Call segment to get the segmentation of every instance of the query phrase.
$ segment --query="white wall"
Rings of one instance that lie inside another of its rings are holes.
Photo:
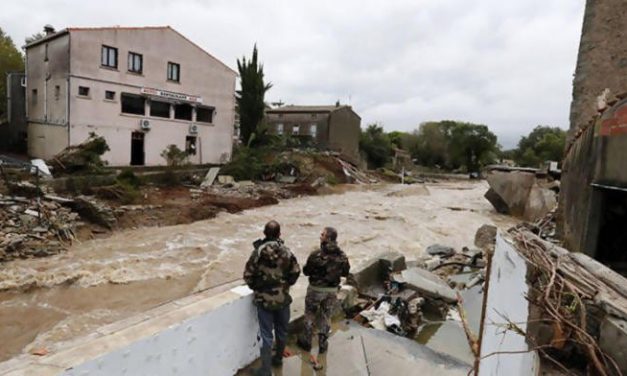
[[[525,297],[528,290],[526,279],[527,265],[514,249],[500,234],[497,235],[495,252],[492,258],[488,289],[486,296],[485,315],[482,340],[480,352],[482,357],[494,353],[512,351],[518,351],[523,352],[518,354],[498,354],[486,357],[481,360],[479,367],[479,376],[526,376],[537,375],[539,371],[539,360],[536,351],[528,351],[529,347],[524,337],[511,331],[505,331],[504,326],[510,321],[516,323],[522,330],[526,330],[526,324],[529,314],[529,304]]]
[[[257,339],[259,329],[255,309],[252,303],[252,296],[246,287],[232,289],[226,293],[233,297],[214,309],[166,328],[150,336],[135,339],[128,345],[114,350],[97,358],[92,359],[65,371],[62,376],[76,376],[83,375],[98,376],[131,375],[136,376],[181,375],[192,376],[196,375],[229,376],[250,363],[259,356],[259,343]]]

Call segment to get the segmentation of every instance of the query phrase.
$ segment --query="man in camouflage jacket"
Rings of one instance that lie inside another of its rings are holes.
[[[337,294],[339,290],[340,278],[348,276],[350,268],[348,259],[344,252],[337,246],[337,231],[331,227],[327,227],[322,232],[320,238],[320,249],[311,253],[303,269],[303,274],[309,277],[309,284],[305,301],[305,317],[304,328],[298,340],[298,345],[307,351],[311,351],[311,341],[315,325],[318,331],[319,354],[325,353],[328,346],[328,338],[330,330],[330,320],[337,301]]]
[[[277,365],[282,364],[282,358],[285,347],[292,299],[289,293],[289,289],[296,281],[300,274],[300,268],[295,257],[280,238],[280,224],[275,221],[269,221],[264,228],[265,239],[253,242],[255,248],[246,264],[243,276],[246,283],[254,292],[254,301],[257,308],[261,335],[262,339],[261,355],[262,367],[255,373],[259,375],[271,375],[271,363]],[[276,353],[272,358],[273,327],[276,335]]]

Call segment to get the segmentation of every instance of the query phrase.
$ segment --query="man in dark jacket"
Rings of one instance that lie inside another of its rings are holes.
[[[320,238],[320,248],[311,253],[303,270],[304,275],[309,276],[309,284],[305,301],[305,317],[304,328],[298,340],[299,346],[307,351],[311,351],[311,341],[315,325],[318,331],[319,354],[325,353],[328,347],[328,338],[330,330],[330,322],[332,313],[337,301],[337,294],[339,290],[340,278],[348,276],[350,268],[348,259],[344,252],[337,246],[337,231],[331,227],[326,227],[322,232]]]
[[[253,244],[255,248],[246,264],[243,277],[246,283],[254,292],[254,302],[257,307],[262,343],[260,351],[262,366],[256,371],[256,375],[271,376],[271,364],[278,365],[282,364],[282,358],[285,347],[292,299],[289,293],[289,289],[296,281],[300,274],[300,268],[295,257],[280,238],[280,224],[275,221],[270,221],[265,225],[264,232],[265,238],[257,240]],[[276,336],[276,353],[272,358],[273,328]]]

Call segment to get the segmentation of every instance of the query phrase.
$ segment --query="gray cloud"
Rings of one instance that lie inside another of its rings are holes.
[[[382,122],[388,130],[412,130],[422,121],[452,119],[487,124],[499,137],[499,142],[508,148],[539,123],[567,128],[572,81],[583,14],[584,0],[470,0],[329,1],[232,1],[226,0],[132,1],[111,0],[107,2],[47,0],[29,0],[3,7],[0,23],[3,29],[19,43],[49,22],[59,28],[70,26],[151,25],[171,25],[230,66],[235,68],[237,58],[250,54],[253,43],[258,43],[267,78],[275,84],[268,97],[270,101],[282,100],[287,103],[310,104],[334,103],[338,98],[344,103],[350,102],[362,117],[364,125],[376,121]]]

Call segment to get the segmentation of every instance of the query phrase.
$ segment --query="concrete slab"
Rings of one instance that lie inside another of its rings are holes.
[[[484,303],[484,316],[482,328],[480,351],[479,376],[489,376],[506,374],[510,376],[519,376],[538,375],[540,366],[539,357],[535,351],[531,351],[525,337],[511,331],[503,329],[510,321],[516,323],[523,331],[527,331],[527,324],[529,317],[529,302],[525,299],[529,289],[526,281],[527,269],[526,262],[506,240],[498,233],[496,239],[495,253],[492,257]]]
[[[405,257],[404,255],[398,252],[386,252],[380,256],[380,264],[383,270],[389,270],[393,272],[399,272],[407,268]]]
[[[202,187],[206,187],[211,186],[214,182],[219,173],[220,169],[219,167],[212,167],[208,172],[202,182],[200,186]]]
[[[409,268],[411,269],[404,270],[399,277],[395,276],[395,280],[407,283],[409,289],[414,289],[420,293],[430,297],[438,298],[448,302],[453,303],[457,301],[457,293],[447,285],[444,281],[434,274],[422,268]]]
[[[335,327],[329,340],[329,351],[325,354],[317,356],[318,362],[324,368],[316,372],[310,362],[310,353],[301,351],[298,347],[292,345],[288,346],[295,354],[285,359],[282,367],[278,367],[273,370],[274,375],[292,376],[351,375],[359,376],[376,375],[411,375],[415,374],[434,375],[467,375],[471,366],[451,357],[440,354],[426,347],[406,338],[397,336],[387,332],[365,328],[351,321],[343,321],[340,325]],[[239,376],[247,375],[249,370],[257,365],[259,361],[238,373]]]

